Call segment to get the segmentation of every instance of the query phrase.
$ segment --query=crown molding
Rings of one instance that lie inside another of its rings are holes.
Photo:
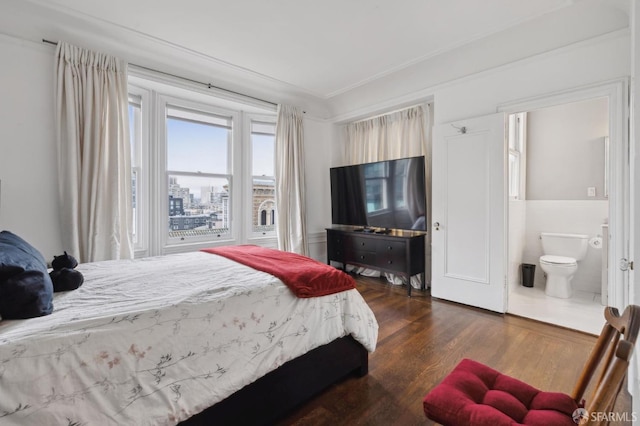
[[[484,70],[424,87],[406,94],[389,98],[367,106],[342,113],[330,116],[328,120],[337,124],[342,124],[361,119],[393,109],[397,109],[413,103],[434,101],[434,94],[449,87],[483,78],[494,73],[503,71],[548,58],[565,54],[572,51],[617,39],[629,38],[630,34],[629,28],[625,28],[546,51],[541,53],[532,54],[511,62],[491,67]]]

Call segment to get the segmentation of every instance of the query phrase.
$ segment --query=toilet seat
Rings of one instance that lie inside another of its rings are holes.
[[[540,262],[545,264],[558,266],[562,267],[577,266],[577,262],[576,259],[570,257],[551,255],[544,255],[540,257]]]

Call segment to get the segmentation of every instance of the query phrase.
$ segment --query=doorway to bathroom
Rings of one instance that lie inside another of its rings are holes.
[[[624,105],[624,83],[619,83],[567,93],[502,108],[508,117],[508,228],[507,312],[514,314],[598,335],[603,325],[603,308],[607,305],[620,307],[626,298],[624,276],[608,266],[616,263],[624,244],[621,230],[626,229],[624,206],[626,196],[623,182],[626,133],[621,120],[620,105]],[[546,295],[547,273],[540,267],[540,257],[544,255],[541,233],[580,235],[588,243],[586,254],[577,263],[577,268],[570,281],[571,295],[568,299]]]

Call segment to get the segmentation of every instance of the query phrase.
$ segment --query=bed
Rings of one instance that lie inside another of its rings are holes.
[[[0,425],[42,424],[99,425],[249,424],[270,423],[323,388],[351,373],[367,374],[367,353],[376,349],[378,326],[375,317],[356,289],[310,298],[299,298],[278,278],[213,253],[195,252],[126,261],[110,261],[81,264],[77,269],[84,274],[85,284],[77,290],[54,294],[53,314],[26,320],[4,320],[0,322]]]

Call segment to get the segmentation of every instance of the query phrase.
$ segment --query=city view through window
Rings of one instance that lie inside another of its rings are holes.
[[[167,114],[167,152],[169,223],[169,236],[173,238],[214,234],[220,236],[231,233],[231,199],[233,180],[231,166],[232,122],[228,118],[201,114],[194,117],[195,113],[170,109]],[[273,232],[275,227],[275,189],[274,170],[275,126],[271,123],[252,123],[251,142],[252,156],[252,232],[265,235]]]
[[[167,110],[166,125],[167,163],[169,223],[169,234],[171,238],[214,234],[222,235],[231,233],[230,212],[231,177],[230,153],[232,138],[232,121],[228,118],[170,108]]]

